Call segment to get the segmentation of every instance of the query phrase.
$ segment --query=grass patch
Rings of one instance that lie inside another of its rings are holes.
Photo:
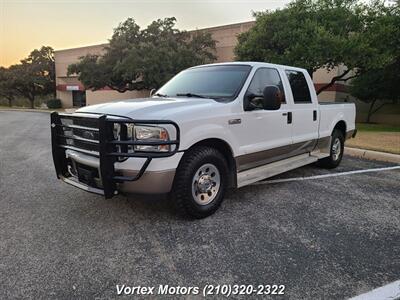
[[[356,127],[359,132],[400,132],[400,126],[380,124],[362,123],[358,123],[357,122]]]
[[[359,148],[389,153],[400,154],[400,126],[389,125],[379,124],[375,124],[357,123],[356,127],[358,131],[356,136],[354,139],[350,139],[346,141],[346,145],[350,147]]]

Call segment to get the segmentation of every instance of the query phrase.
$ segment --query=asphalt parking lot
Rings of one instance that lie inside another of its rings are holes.
[[[400,279],[400,169],[396,170],[251,186],[229,193],[220,210],[209,218],[193,221],[179,218],[166,199],[149,197],[128,198],[121,196],[108,200],[61,183],[55,177],[50,150],[49,114],[43,113],[0,111],[0,299],[25,298],[37,299],[48,298],[56,299],[89,298],[108,299],[117,297],[116,284],[155,286],[159,284],[194,286],[209,284],[282,284],[286,286],[284,299],[344,299]],[[391,166],[392,164],[368,161],[345,157],[340,167],[335,170],[323,170],[312,165],[284,174],[277,178],[288,178]]]

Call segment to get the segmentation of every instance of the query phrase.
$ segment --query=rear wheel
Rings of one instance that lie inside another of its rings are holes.
[[[197,218],[204,218],[214,213],[222,203],[228,180],[228,165],[223,155],[214,148],[200,146],[189,150],[183,157],[178,167],[175,177],[172,192],[172,197],[179,212],[182,214]]]
[[[320,160],[319,160],[317,164],[322,167],[330,169],[335,168],[339,165],[342,159],[344,150],[344,138],[343,134],[340,130],[336,129],[333,132],[331,137],[330,156],[327,157]]]

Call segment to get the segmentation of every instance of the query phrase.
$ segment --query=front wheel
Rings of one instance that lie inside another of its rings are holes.
[[[340,163],[342,159],[344,150],[344,138],[343,134],[340,130],[336,129],[335,129],[332,134],[331,139],[330,154],[329,156],[318,161],[317,164],[322,167],[330,169],[336,168]]]
[[[214,213],[222,203],[227,185],[228,173],[228,168],[226,160],[222,154],[214,148],[200,146],[189,150],[183,157],[178,167],[175,177],[172,192],[172,197],[179,212],[182,214],[197,218],[204,218]]]

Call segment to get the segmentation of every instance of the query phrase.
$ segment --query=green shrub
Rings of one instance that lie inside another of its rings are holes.
[[[47,107],[50,109],[55,109],[62,108],[61,100],[59,99],[51,99],[47,101]]]

